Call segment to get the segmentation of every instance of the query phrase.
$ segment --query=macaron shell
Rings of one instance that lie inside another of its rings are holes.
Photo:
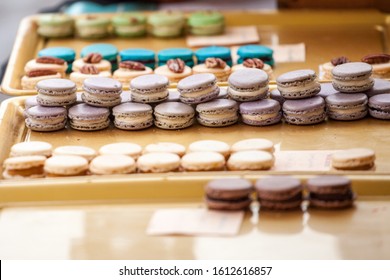
[[[137,159],[139,155],[140,155],[142,151],[142,147],[139,145],[134,143],[126,142],[117,142],[119,143],[114,143],[105,145],[100,148],[99,150],[99,154],[102,155],[125,155],[133,157],[135,159]]]
[[[89,167],[92,174],[101,175],[124,174],[134,173],[136,170],[136,165],[135,161],[132,157],[124,155],[117,154],[115,155],[100,155],[94,158],[91,162]]]
[[[180,168],[180,157],[176,154],[173,153],[159,152],[150,153],[144,154],[139,157],[137,161],[137,165],[140,172],[147,173],[160,173],[176,171]]]
[[[381,95],[376,95],[370,98],[368,106],[369,106],[369,112],[372,117],[384,120],[389,120],[390,118],[390,94],[379,94]]]
[[[376,158],[374,150],[363,148],[356,148],[354,149],[349,149],[334,153],[331,158],[332,162],[332,166],[337,169],[348,170],[364,170],[372,168],[374,165],[375,158]]]
[[[52,146],[50,143],[39,141],[31,141],[27,142],[21,142],[13,145],[11,148],[10,156],[14,157],[19,156],[41,155],[47,157],[51,156],[52,152]]]
[[[233,211],[244,210],[248,208],[252,202],[251,199],[247,198],[239,201],[229,201],[213,199],[208,197],[205,197],[205,202],[208,208],[214,210],[229,211]]]
[[[274,162],[274,157],[270,153],[262,151],[241,151],[232,154],[227,162],[227,166],[229,170],[268,170],[273,166]]]
[[[223,170],[225,166],[225,160],[224,156],[219,153],[215,152],[191,152],[183,156],[181,160],[181,165],[185,171],[216,171]]]
[[[271,141],[267,139],[257,138],[252,138],[248,139],[244,139],[234,143],[231,147],[231,149],[232,153],[241,151],[250,150],[257,150],[264,151],[272,153],[274,152],[274,143]]]
[[[324,175],[322,176],[317,176],[313,178],[308,179],[306,183],[307,188],[309,192],[313,192],[323,194],[343,194],[350,190],[351,186],[351,181],[348,177],[333,175]]]
[[[67,156],[54,156],[46,160],[44,168],[46,172],[51,174],[58,175],[66,176],[79,175],[84,172],[88,171],[88,162],[85,158],[78,156]]]
[[[153,153],[151,152],[158,153],[164,152],[167,153],[174,153],[180,156],[184,155],[186,150],[185,146],[182,145],[177,143],[171,142],[157,142],[159,143],[149,144],[145,147],[143,152],[146,153]]]
[[[46,159],[46,157],[41,155],[28,155],[30,156],[25,156],[11,157],[6,159],[3,164],[4,168],[7,169],[17,170],[22,169],[27,169],[29,168],[43,166]]]
[[[80,156],[90,161],[94,158],[97,154],[95,150],[89,147],[83,146],[70,145],[66,146],[60,146],[56,148],[53,152],[53,156],[65,155],[69,155]]]
[[[192,142],[188,147],[189,152],[216,152],[221,154],[226,158],[229,156],[230,152],[230,146],[226,143],[222,141],[212,140],[200,140],[198,141]]]
[[[221,179],[215,179],[207,183],[205,187],[205,192],[207,197],[215,199],[232,200],[243,198],[248,198],[253,191],[253,184],[249,181],[245,179],[235,178],[231,178],[227,179],[223,178]]]

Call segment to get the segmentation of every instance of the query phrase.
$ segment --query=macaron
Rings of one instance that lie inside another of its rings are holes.
[[[327,82],[325,83],[321,83],[321,89],[317,96],[319,96],[323,97],[325,99],[330,95],[337,93],[341,93],[340,92],[336,90],[333,86],[331,82]]]
[[[232,171],[247,170],[268,170],[272,168],[274,164],[274,158],[272,154],[268,152],[256,150],[248,150],[246,151],[241,151],[233,153],[229,158],[227,162],[227,168]]]
[[[216,11],[201,11],[190,14],[187,23],[189,30],[190,34],[203,36],[223,34],[224,30],[224,16],[220,12]]]
[[[193,73],[195,74],[210,73],[216,76],[217,81],[220,82],[226,82],[231,72],[231,69],[229,65],[223,60],[219,58],[210,57],[206,59],[204,63],[200,64],[197,65],[193,67]]]
[[[56,131],[65,128],[66,123],[67,119],[67,110],[63,107],[46,107],[38,105],[30,108],[25,111],[25,115],[26,117],[25,121],[27,128],[28,128],[34,131],[43,132]]]
[[[252,68],[262,70],[267,73],[269,80],[274,79],[272,67],[268,64],[264,63],[261,59],[255,58],[248,58],[244,60],[242,64],[238,64],[233,66],[232,68],[232,72],[236,72],[235,71],[247,68]]]
[[[109,117],[110,113],[107,108],[90,106],[90,105],[83,103],[72,106],[69,110],[68,116],[70,120],[70,126],[74,129],[84,131],[94,131],[104,129],[108,127],[110,122]]]
[[[189,145],[188,150],[190,152],[216,152],[221,154],[226,158],[228,158],[230,154],[230,146],[226,143],[222,141],[214,140],[201,140],[193,142]]]
[[[115,16],[111,20],[114,32],[117,36],[124,37],[138,37],[142,36],[146,34],[146,16],[141,13],[137,13],[133,12],[131,13],[122,13]]]
[[[111,76],[111,72],[107,71],[101,71],[96,67],[93,65],[86,64],[79,69],[79,72],[72,72],[69,77],[71,81],[73,81],[79,89],[83,86],[85,80],[89,78],[98,77],[103,77],[110,78]]]
[[[325,64],[320,65],[320,70],[324,71],[323,72],[323,79],[328,80],[332,80],[333,77],[332,72],[333,68],[338,65],[344,64],[345,63],[349,63],[350,61],[347,57],[343,56],[339,56],[341,57],[336,57],[327,62],[323,63]]]
[[[123,103],[114,107],[112,111],[114,118],[114,124],[117,128],[125,130],[139,130],[147,128],[153,125],[154,120],[153,117],[153,110],[151,106],[147,104],[143,104],[137,103],[130,102],[126,103]]]
[[[76,93],[77,89],[76,85],[73,81],[66,79],[46,79],[48,80],[43,80],[37,83],[36,87],[37,93],[37,101],[39,105],[52,107],[59,106],[66,106],[74,104],[76,101]]]
[[[369,54],[365,56],[361,59],[361,61],[369,64],[372,66],[372,72],[373,78],[379,78],[383,79],[390,78],[390,54],[382,53],[378,53],[374,54]]]
[[[230,98],[241,102],[258,100],[263,99],[267,97],[269,87],[268,86],[268,75],[262,70],[252,68],[249,68],[236,71],[229,76],[228,83],[228,93]]]
[[[368,90],[372,88],[374,84],[374,81],[372,77],[372,66],[369,64],[361,62],[351,62],[336,66],[332,71],[333,78],[332,83],[334,88],[340,92],[351,93],[363,92]]]
[[[192,74],[192,70],[189,66],[185,65],[185,62],[179,58],[175,59],[172,59],[168,60],[166,65],[164,65],[160,66],[155,69],[155,74],[161,75],[166,77],[169,79],[170,83],[178,83],[180,80],[189,76]]]
[[[101,155],[124,155],[132,157],[134,159],[136,159],[141,155],[142,151],[142,147],[139,145],[134,143],[128,142],[116,142],[118,143],[113,143],[105,145],[101,147],[100,146],[99,153]]]
[[[255,187],[257,195],[260,205],[260,210],[296,210],[300,209],[303,198],[303,187],[301,181],[293,177],[289,176],[271,176],[260,179],[255,183]]]
[[[219,93],[217,98],[220,99],[226,99],[228,98],[228,94],[227,87],[219,87],[220,89]]]
[[[112,107],[121,104],[121,99],[120,95],[122,91],[122,84],[119,82],[111,78],[99,77],[94,77],[84,80],[83,87],[82,100],[86,103],[92,106],[101,107]]]
[[[76,30],[76,35],[81,38],[90,39],[98,39],[106,37],[110,34],[109,33],[110,20],[101,16],[93,15],[86,15],[88,16],[81,17],[77,19],[75,24]]]
[[[284,103],[286,99],[281,95],[279,90],[276,88],[272,90],[271,90],[269,94],[269,98],[277,101],[282,105],[284,104],[282,103]]]
[[[156,103],[164,101],[167,99],[169,93],[168,91],[169,81],[167,77],[161,75],[153,74],[145,75],[137,77],[131,80],[130,85],[130,89],[131,93],[132,101],[142,103]]]
[[[171,142],[159,142],[155,143],[146,145],[143,151],[143,153],[172,153],[176,154],[180,157],[184,155],[186,150],[185,146],[182,145],[177,143]]]
[[[194,122],[195,111],[191,106],[178,102],[165,102],[158,105],[154,108],[155,124],[158,128],[173,130],[186,128],[192,125]]]
[[[38,53],[38,57],[47,56],[56,57],[62,59],[66,61],[68,65],[67,71],[65,72],[70,73],[72,70],[72,63],[74,62],[76,54],[74,49],[67,47],[49,47],[51,48],[46,48],[39,51]]]
[[[285,73],[277,77],[276,81],[277,87],[281,94],[285,99],[301,99],[315,96],[319,93],[321,89],[321,85],[318,83],[317,78],[315,71],[308,69],[302,70],[297,70]]]
[[[102,57],[103,60],[107,61],[111,64],[113,72],[114,71],[118,68],[118,50],[116,46],[112,44],[106,43],[97,43],[95,44],[91,44],[83,48],[80,53],[81,58],[87,57],[89,54],[94,53],[99,53]]]
[[[351,187],[351,180],[346,177],[342,176],[330,175],[325,175],[307,179],[306,186],[309,193],[309,202],[310,207],[313,207],[325,209],[336,209],[347,208],[352,207],[355,199],[355,195]]]
[[[3,164],[3,179],[11,179],[32,178],[40,178],[44,177],[44,164],[46,160],[46,156],[36,155],[32,155],[28,156],[23,156],[7,158]]]
[[[252,202],[251,195],[253,192],[253,186],[251,182],[245,179],[235,178],[224,178],[220,179],[215,179],[208,182],[204,187],[205,191],[205,201],[208,208],[214,210],[230,210],[234,211],[239,210],[244,210],[248,208]]]
[[[62,77],[62,75],[54,70],[46,69],[40,69],[36,70],[32,70],[28,72],[22,77],[21,82],[22,89],[27,90],[35,90],[37,83],[43,80],[52,79],[58,79]]]
[[[60,156],[53,156],[49,158],[45,161],[44,169],[48,177],[58,177],[77,176],[86,175],[88,170],[88,161],[84,157],[71,155],[62,155]]]
[[[183,14],[179,11],[159,11],[161,12],[156,12],[152,14],[148,17],[148,21],[149,29],[150,34],[156,37],[177,37],[181,35],[183,31],[185,23],[185,18]]]
[[[204,103],[199,104],[196,106],[196,110],[198,113],[197,119],[199,124],[209,127],[222,127],[232,125],[238,121],[238,106],[237,102],[233,100],[223,99],[217,99]]]
[[[287,123],[298,125],[307,125],[316,124],[324,121],[326,117],[325,107],[325,102],[323,98],[319,96],[315,96],[315,97],[303,99],[293,100],[286,100],[283,104],[282,109],[284,118]]]
[[[166,101],[169,102],[176,102],[180,101],[180,94],[177,89],[173,89],[171,88],[167,90],[169,91],[169,93],[168,97]]]
[[[181,167],[186,171],[219,171],[224,170],[225,166],[225,158],[222,154],[215,152],[210,152],[204,151],[202,152],[191,152],[184,155],[181,160]]]
[[[254,150],[265,151],[271,153],[275,152],[274,151],[274,143],[271,141],[267,139],[259,138],[249,138],[251,139],[246,139],[235,142],[231,147],[231,152],[233,153],[243,151],[248,151]]]
[[[147,49],[139,48],[129,48],[123,50],[119,52],[119,54],[121,61],[129,61],[127,60],[139,62],[152,69],[156,68],[155,67],[155,52],[151,50]]]
[[[138,170],[142,173],[161,173],[177,171],[180,166],[180,158],[177,154],[173,153],[161,152],[154,152],[148,153],[142,155],[138,158],[137,163]]]
[[[219,58],[223,60],[227,63],[227,65],[231,67],[232,65],[232,60],[230,48],[226,47],[218,46],[209,46],[211,47],[207,47],[201,48],[195,51],[195,55],[197,59],[198,64],[205,63],[206,59],[209,58]]]
[[[352,120],[356,120],[364,118],[368,114],[368,109],[367,105],[368,101],[367,95],[362,93],[349,94],[343,93],[336,93],[331,95],[326,98],[326,105],[328,117],[335,120],[345,120],[347,121]]]
[[[272,99],[266,99],[262,100],[249,102],[245,102],[240,104],[239,109],[241,116],[242,122],[249,125],[258,126],[263,126],[272,125],[280,122],[282,115],[281,106],[279,102]]]
[[[187,48],[170,48],[166,49],[163,49],[159,51],[157,55],[158,59],[158,65],[161,66],[166,64],[168,60],[173,59],[178,59],[178,58],[184,61],[184,62],[187,66],[192,67],[194,66],[194,60],[193,58],[194,54],[192,50]]]
[[[369,105],[369,114],[373,117],[379,119],[386,120],[390,120],[390,93],[386,93],[388,94],[382,94],[373,96],[369,98],[368,107]]]
[[[81,69],[86,67],[87,66],[91,66],[96,67],[99,72],[111,72],[112,68],[112,66],[111,62],[105,59],[103,59],[103,57],[100,53],[96,52],[92,52],[87,54],[83,57],[74,61],[72,68],[73,72],[81,72]]]
[[[153,70],[149,67],[146,66],[139,62],[131,61],[123,61],[119,63],[119,69],[116,70],[113,74],[113,78],[117,80],[123,84],[124,85],[129,85],[132,79],[136,78],[136,77],[144,75],[153,74]]]
[[[11,148],[10,155],[11,157],[26,156],[41,156],[50,157],[52,154],[52,145],[49,143],[41,141],[30,141],[28,142],[22,142],[14,144]]]
[[[195,74],[183,79],[177,84],[177,88],[180,93],[180,101],[187,104],[196,104],[203,103],[209,101],[218,97],[219,92],[219,88],[217,85],[217,81],[215,75],[208,73],[203,74]]]
[[[274,66],[273,51],[272,49],[265,46],[259,45],[246,45],[238,48],[237,53],[238,57],[239,55],[238,62],[239,64],[245,62],[243,61],[249,58],[253,59],[254,58],[260,59],[265,63],[271,66]]]
[[[32,107],[39,105],[37,101],[37,95],[33,95],[35,96],[30,96],[25,99],[25,110],[26,110]]]
[[[365,170],[370,169],[374,166],[375,162],[375,151],[365,148],[354,148],[352,149],[348,149],[336,152],[331,155],[331,163],[333,168],[343,170]]]
[[[68,15],[64,14],[45,14],[38,17],[37,23],[38,25],[37,33],[43,37],[52,38],[67,37],[73,35],[74,29],[74,21],[72,17]]]
[[[60,146],[54,149],[53,154],[53,156],[67,155],[80,156],[86,159],[87,159],[89,163],[97,154],[95,150],[91,148],[86,146],[71,145],[68,145],[64,146]]]
[[[92,160],[90,164],[89,169],[92,174],[99,175],[127,174],[136,172],[136,165],[135,160],[131,157],[126,155],[116,154],[111,155],[100,155],[96,157]]]
[[[368,97],[371,97],[380,94],[390,93],[390,82],[389,80],[381,79],[374,79],[374,85],[372,88],[365,92],[366,93]]]
[[[25,66],[24,69],[26,76],[30,77],[37,76],[42,76],[55,75],[54,72],[58,73],[62,76],[60,77],[65,77],[65,73],[68,69],[68,65],[65,60],[56,57],[48,56],[43,56],[28,61]],[[48,72],[49,69],[52,72]]]

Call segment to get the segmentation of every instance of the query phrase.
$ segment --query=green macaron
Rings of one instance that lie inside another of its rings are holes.
[[[86,17],[77,19],[76,22],[76,31],[77,35],[81,38],[92,39],[103,38],[109,35],[109,30],[110,20],[107,18],[96,16],[88,16]]]
[[[198,12],[191,14],[188,20],[188,24],[190,33],[194,35],[215,35],[223,33],[224,29],[224,17],[221,13],[214,11],[201,11],[203,12]]]
[[[176,37],[181,35],[185,24],[185,19],[183,13],[176,11],[162,11],[153,14],[149,16],[148,21],[150,28],[150,32],[152,36],[159,37]]]
[[[139,13],[125,13],[112,17],[112,23],[114,30],[115,34],[121,37],[134,37],[143,36],[146,32],[146,18],[143,14]]]
[[[46,14],[39,17],[37,21],[38,27],[37,33],[42,36],[50,38],[65,37],[73,35],[74,21],[72,17],[64,14]]]

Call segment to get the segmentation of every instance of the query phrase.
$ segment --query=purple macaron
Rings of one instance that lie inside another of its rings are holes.
[[[70,124],[73,129],[84,131],[91,131],[100,130],[108,127],[110,122],[109,117],[110,113],[108,108],[90,106],[90,105],[84,103],[78,104],[73,106],[69,109],[68,116],[70,120]]]
[[[195,74],[187,77],[179,81],[177,88],[180,93],[180,98],[181,102],[188,104],[198,104],[203,103],[209,101],[218,97],[220,90],[217,84],[216,76],[208,72],[203,74]]]
[[[153,110],[151,106],[147,104],[129,102],[127,103],[123,103],[117,106],[112,109],[113,115],[115,117],[114,124],[117,128],[125,130],[139,130],[144,129],[153,125]]]
[[[67,110],[63,107],[46,107],[38,105],[30,108],[25,111],[25,118],[26,116],[25,122],[27,127],[34,131],[44,132],[53,131],[59,130],[64,128],[66,124],[67,118]]]
[[[230,98],[234,100],[243,102],[248,101],[252,101],[266,98],[268,93],[268,77],[267,73],[262,70],[254,68],[246,68],[235,71],[229,76],[228,83],[229,85],[228,90],[228,94]]]
[[[336,94],[329,95],[326,99],[326,105],[329,118],[336,120],[342,120],[346,121],[362,119],[367,115],[367,106],[368,100],[367,96],[363,93],[348,94],[344,93],[334,93]]]
[[[135,78],[131,80],[130,85],[131,97],[133,102],[144,103],[156,103],[164,101],[168,98],[169,92],[168,90],[169,82],[168,78],[162,75],[152,74],[144,75]]]
[[[117,105],[121,103],[122,84],[116,80],[111,78],[101,77],[92,77],[85,80],[83,84],[83,88],[84,92],[82,94],[82,100],[86,103],[92,106],[101,107],[112,107]]]
[[[330,95],[337,93],[339,93],[339,91],[338,91],[333,87],[332,83],[328,82],[329,83],[321,83],[321,91],[317,94],[325,99]]]
[[[250,125],[257,126],[265,126],[275,124],[280,122],[282,116],[281,107],[280,103],[278,101],[271,99],[266,99],[257,101],[249,102],[245,102],[240,104],[239,109],[242,119],[243,123]]]
[[[199,113],[197,119],[200,124],[205,126],[212,127],[222,127],[232,125],[238,121],[238,105],[236,101],[227,99],[216,99],[211,101],[197,105],[196,110]]]
[[[300,125],[305,125],[316,124],[321,122],[325,120],[326,116],[325,107],[325,102],[323,98],[319,96],[315,96],[315,97],[303,99],[293,100],[286,100],[282,107],[284,117],[286,121],[291,124]]]
[[[277,77],[276,81],[277,83],[277,87],[281,94],[285,99],[301,99],[315,96],[319,93],[321,89],[321,85],[317,81],[317,77],[316,72],[310,69],[304,69],[302,70],[297,70],[288,72],[281,75]]]
[[[370,98],[368,103],[369,109],[369,113],[372,117],[385,120],[390,120],[390,93],[388,94],[382,94],[376,95]]]
[[[380,94],[383,94],[390,93],[390,81],[382,79],[374,79],[374,83],[373,87],[369,90],[365,92],[369,98],[370,97]]]

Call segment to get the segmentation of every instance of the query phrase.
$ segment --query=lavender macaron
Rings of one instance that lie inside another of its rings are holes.
[[[210,127],[222,127],[232,125],[238,121],[238,106],[237,102],[233,100],[223,99],[216,99],[211,101],[197,105],[196,110],[198,113],[197,121],[202,125]]]
[[[179,81],[177,88],[180,93],[180,98],[181,102],[188,104],[198,104],[209,101],[213,99],[217,98],[220,90],[217,84],[217,81],[215,75],[208,73],[201,74],[195,74],[185,78]]]
[[[100,130],[108,127],[110,122],[109,117],[110,113],[108,108],[90,106],[90,105],[84,103],[78,104],[73,106],[69,109],[68,116],[70,120],[70,126],[74,129],[84,131],[91,131]]]
[[[114,124],[117,128],[125,130],[139,130],[144,129],[153,125],[153,110],[151,106],[147,104],[135,103],[129,102],[127,103],[123,103],[113,108],[112,111],[115,118],[114,120]]]
[[[390,93],[388,94],[384,94],[376,95],[370,98],[368,103],[369,109],[369,114],[373,117],[379,119],[386,120],[390,120]]]
[[[243,102],[248,101],[252,101],[266,98],[268,93],[268,77],[267,73],[262,70],[254,68],[245,68],[236,71],[229,76],[228,83],[229,85],[228,90],[228,94],[230,98],[234,100]]]
[[[155,124],[159,128],[171,130],[178,129],[182,129],[191,126],[194,122],[195,111],[191,106],[183,103],[177,102],[165,102],[158,105],[154,108]]]
[[[372,76],[372,66],[369,64],[361,62],[352,62],[338,65],[332,70],[333,79],[332,80],[333,87],[337,90],[341,92],[350,93],[354,93],[363,92],[369,90],[373,87],[374,83]]]
[[[67,110],[63,107],[46,107],[38,105],[30,108],[25,111],[25,118],[26,116],[25,122],[27,127],[31,130],[41,132],[56,131],[64,128],[66,124],[67,118]]]
[[[362,93],[349,94],[343,93],[336,93],[326,97],[326,105],[329,118],[336,120],[346,120],[344,121],[356,120],[364,118],[368,114],[367,107],[368,99],[366,95]]]
[[[251,102],[247,102],[241,103],[239,108],[243,123],[250,125],[257,126],[265,126],[275,124],[280,122],[282,116],[281,107],[280,103],[278,101],[271,99],[265,99],[263,100],[255,101]]]
[[[291,124],[300,125],[305,125],[316,124],[321,122],[325,120],[326,116],[325,107],[325,102],[323,98],[319,96],[315,96],[315,97],[303,99],[293,100],[286,100],[282,107],[284,117],[286,121]]]
[[[155,74],[148,74],[150,75],[145,75],[137,77],[131,80],[130,85],[131,97],[133,102],[144,103],[156,103],[164,101],[168,98],[169,92],[168,90],[169,82],[168,78],[164,76]]]
[[[76,101],[76,94],[77,88],[75,83],[70,80],[64,79],[46,79],[38,82],[36,86],[37,93],[37,101],[40,105],[45,106],[66,106],[74,104]]]
[[[317,80],[317,76],[314,70],[308,69],[301,70],[297,70],[285,73],[276,78],[277,87],[281,94],[285,99],[301,99],[310,97],[314,96],[320,92],[321,87]]]
[[[93,106],[100,107],[112,107],[117,105],[121,103],[121,99],[122,85],[121,83],[111,78],[101,77],[92,77],[84,80],[83,87],[82,100],[86,103]]]
[[[374,84],[372,88],[365,92],[369,98],[370,97],[380,94],[383,94],[390,93],[390,82],[389,80],[381,79],[374,79]]]

